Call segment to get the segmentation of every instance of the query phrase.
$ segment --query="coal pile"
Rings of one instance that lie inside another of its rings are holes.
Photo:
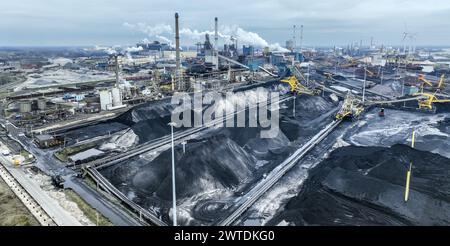
[[[286,204],[285,209],[272,219],[268,224],[278,224],[283,221],[296,225],[448,225],[450,221],[450,160],[440,155],[414,149],[404,145],[394,145],[390,148],[376,147],[362,147],[350,146],[337,149],[324,161],[312,170],[300,193]],[[404,201],[404,196],[406,177],[406,171],[411,161],[413,164],[410,195],[408,203]]]
[[[191,221],[180,222],[180,224],[199,225],[211,224],[227,214],[230,207],[235,199],[242,195],[258,181],[285,159],[306,139],[314,134],[332,119],[330,112],[337,106],[321,97],[301,96],[296,101],[296,117],[292,113],[292,101],[287,101],[281,105],[280,118],[280,130],[276,137],[268,139],[261,138],[262,127],[227,127],[211,128],[195,138],[187,141],[185,154],[181,145],[176,146],[176,166],[177,200],[180,210],[185,210],[189,215],[184,216],[180,215],[180,220],[187,218]],[[170,212],[172,195],[171,178],[171,149],[169,148],[152,156],[150,152],[99,170],[109,181],[130,199],[141,206],[161,216],[165,221],[170,222]],[[159,124],[169,130],[164,120],[165,112],[169,111],[166,105],[155,106],[147,105],[135,109],[124,115],[120,120],[124,124],[128,124],[138,136],[140,140],[147,135],[159,133],[154,126]],[[142,126],[142,133],[137,129]]]
[[[176,180],[177,200],[181,201],[208,191],[219,190],[225,191],[237,189],[243,184],[252,180],[257,160],[233,141],[222,135],[210,138],[189,143],[185,153],[178,147],[175,154],[176,160]],[[171,203],[172,196],[171,151],[166,150],[151,161],[140,159],[135,161],[112,166],[101,170],[102,175],[106,177],[125,194],[135,202],[148,209],[157,208],[162,216],[167,216]]]
[[[138,106],[123,114],[114,120],[128,126],[132,129],[135,134],[139,136],[139,143],[144,143],[157,138],[170,134],[170,127],[168,127],[168,123],[171,122],[171,113],[173,109],[173,105],[170,103],[170,99],[163,99],[165,100],[155,101],[150,103],[146,103]]]

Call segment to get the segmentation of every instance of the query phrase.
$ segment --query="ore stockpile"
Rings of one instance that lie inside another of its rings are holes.
[[[330,157],[310,172],[309,176],[298,196],[290,200],[284,210],[268,224],[277,224],[282,221],[298,225],[448,225],[450,218],[449,179],[450,159],[439,155],[413,149],[405,145],[395,145],[390,148],[374,147],[358,147],[352,146],[340,148],[333,152]],[[404,188],[407,168],[410,161],[414,162],[413,166],[410,196],[408,203],[404,201]]]
[[[447,110],[438,114],[430,114],[393,110],[387,110],[385,118],[377,117],[375,110],[368,113],[344,135],[343,139],[349,146],[335,149],[328,158],[311,170],[298,195],[288,200],[267,225],[285,224],[296,225],[447,225],[450,221],[450,201],[449,197],[450,179],[450,151],[448,139],[450,132],[450,118]],[[406,174],[410,161],[413,165],[412,172],[410,196],[408,202],[404,201]],[[410,148],[412,129],[416,130],[417,137],[415,148]]]
[[[175,150],[177,195],[179,218],[181,224],[198,225],[205,225],[212,224],[230,212],[229,208],[233,205],[235,200],[242,196],[256,183],[294,151],[333,119],[333,114],[339,105],[323,97],[301,96],[296,99],[296,116],[293,118],[292,99],[280,104],[280,132],[275,138],[267,139],[260,138],[261,128],[244,127],[222,128],[211,128],[187,142],[185,154],[181,146],[177,146]],[[159,153],[146,153],[123,162],[99,170],[107,179],[130,199],[144,208],[154,212],[160,216],[166,221],[170,221],[171,195],[171,149],[169,148]],[[166,125],[170,119],[170,105],[158,105],[156,110],[153,104],[129,111],[118,120],[126,119],[130,127],[141,143],[150,139],[169,134],[171,129]],[[238,96],[232,100],[243,100],[254,92]]]

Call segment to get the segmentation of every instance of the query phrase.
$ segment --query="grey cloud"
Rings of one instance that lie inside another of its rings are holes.
[[[306,26],[304,42],[308,45],[326,45],[343,44],[362,39],[368,41],[371,36],[387,44],[398,44],[406,22],[411,32],[418,32],[418,44],[450,45],[450,14],[450,0],[376,0],[323,0],[319,1],[301,0],[267,0],[251,1],[233,0],[221,1],[199,0],[177,0],[173,1],[153,0],[63,0],[5,0],[0,2],[0,14],[2,18],[0,25],[0,45],[84,45],[103,44],[108,45],[120,43],[131,44],[146,37],[138,33],[130,31],[123,23],[135,24],[140,23],[173,25],[173,13],[178,11],[181,17],[180,21],[181,27],[202,30],[211,30],[214,16],[218,16],[221,25],[237,25],[249,31],[256,32],[270,43],[283,43],[292,36],[291,28],[293,24]]]

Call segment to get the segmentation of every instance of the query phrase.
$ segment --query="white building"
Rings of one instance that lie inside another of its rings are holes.
[[[120,89],[115,87],[111,89],[101,90],[100,93],[100,100],[101,110],[103,111],[108,110],[112,110],[124,107],[127,106],[122,104],[122,93]]]
[[[112,107],[112,98],[110,90],[104,90],[100,91],[100,99],[101,109],[102,111],[107,110],[111,107]]]

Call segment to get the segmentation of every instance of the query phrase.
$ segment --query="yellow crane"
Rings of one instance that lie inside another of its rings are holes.
[[[370,77],[372,77],[376,74],[375,73],[369,70],[365,67],[364,66],[364,70],[368,73]]]
[[[301,84],[295,76],[292,76],[279,81],[281,82],[289,84],[290,88],[290,91],[297,94],[301,94],[314,95],[314,92]]]
[[[341,67],[343,68],[356,67],[358,64],[357,60],[356,60],[352,58],[350,58],[347,62],[347,63],[342,64]]]
[[[439,81],[437,88],[440,89],[442,89],[444,87],[445,79],[445,74],[442,74]]]
[[[364,108],[359,100],[355,97],[353,95],[349,90],[343,103],[341,108],[335,116],[336,120],[342,120],[345,118],[356,118],[363,112]]]
[[[424,75],[422,74],[421,73],[418,77],[418,80],[422,82],[421,87],[421,92],[424,93],[424,89],[425,85],[427,85],[431,87],[433,86],[432,82],[426,79]]]
[[[426,79],[425,75],[419,73],[418,80],[422,82],[421,88],[421,92],[423,92],[425,84],[431,87],[433,87],[433,83],[430,80]],[[445,74],[442,74],[437,84],[436,88],[438,89],[442,89],[444,87],[445,79]]]
[[[424,108],[432,110],[433,108],[433,103],[446,103],[450,102],[450,99],[440,99],[436,96],[437,90],[434,94],[421,92],[422,93],[415,93],[414,96],[419,96],[418,103],[419,109],[423,109]]]

